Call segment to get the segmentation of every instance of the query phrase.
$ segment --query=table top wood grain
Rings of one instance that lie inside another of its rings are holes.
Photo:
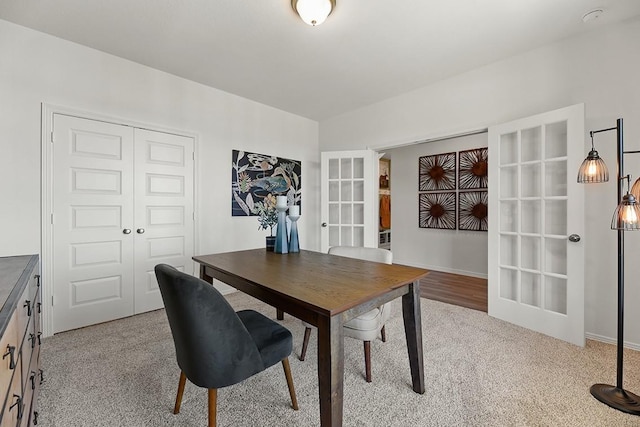
[[[428,274],[428,270],[396,264],[386,264],[360,260],[304,250],[298,253],[278,254],[261,249],[255,249],[192,257],[195,261],[207,267],[239,278],[256,286],[267,288],[270,292],[282,295],[321,314],[333,316],[395,289],[417,281]]]

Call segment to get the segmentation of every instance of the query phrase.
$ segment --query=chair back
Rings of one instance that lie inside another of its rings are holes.
[[[166,264],[160,264],[155,267],[155,272],[165,307],[174,342],[178,365],[192,383],[205,388],[219,388],[238,383],[264,369],[262,359],[256,346],[248,331],[233,309],[221,294],[213,286],[198,278],[181,272]]]
[[[344,246],[335,246],[330,248],[328,252],[329,254],[375,262],[390,264],[392,264],[392,252],[388,250],[379,248]]]

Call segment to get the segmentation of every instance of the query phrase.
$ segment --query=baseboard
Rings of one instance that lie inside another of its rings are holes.
[[[481,273],[464,270],[454,269],[446,267],[426,264],[416,263],[410,262],[406,262],[402,260],[394,259],[394,263],[420,268],[448,273],[461,275],[479,278],[483,279],[487,279],[488,275],[485,273]]]
[[[585,336],[588,340],[589,339],[609,344],[615,345],[617,344],[617,340],[613,338],[596,334],[586,333]],[[640,344],[626,341],[624,343],[624,348],[632,349],[633,350],[640,351]]]

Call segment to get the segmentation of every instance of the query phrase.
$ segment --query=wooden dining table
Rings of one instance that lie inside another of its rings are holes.
[[[402,309],[413,390],[420,394],[425,393],[421,321],[419,280],[428,274],[428,270],[395,264],[386,264],[360,260],[304,250],[297,253],[279,254],[260,249],[195,256],[193,260],[200,264],[200,277],[210,283],[217,279],[282,311],[317,327],[318,331],[318,367],[320,422],[323,427],[343,426],[343,388],[344,364],[343,325],[347,321],[387,302],[402,296]]]

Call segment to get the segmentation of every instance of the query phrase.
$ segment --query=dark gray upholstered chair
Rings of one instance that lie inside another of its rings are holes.
[[[155,272],[164,303],[175,346],[177,361],[181,372],[174,410],[174,414],[178,414],[187,377],[195,385],[208,389],[209,427],[216,426],[216,407],[217,389],[238,383],[279,362],[283,365],[293,408],[298,409],[288,358],[292,350],[292,336],[289,330],[259,313],[252,310],[235,311],[215,288],[201,279],[181,272],[166,264],[160,264],[155,267]]]

